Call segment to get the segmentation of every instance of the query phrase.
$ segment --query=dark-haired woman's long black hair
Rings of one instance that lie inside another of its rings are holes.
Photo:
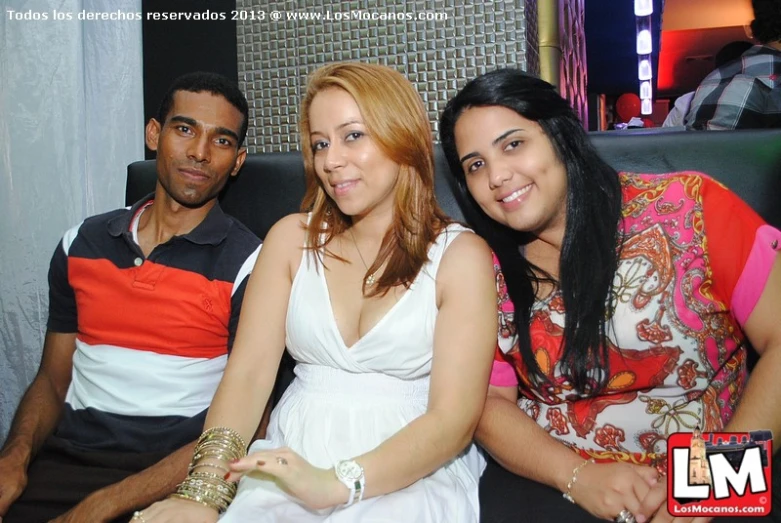
[[[485,238],[499,259],[510,298],[515,306],[515,323],[519,339],[519,350],[533,384],[550,380],[542,372],[534,356],[529,329],[532,308],[539,283],[551,279],[522,256],[519,247],[532,239],[531,234],[515,231],[490,219],[476,203],[467,189],[464,173],[455,144],[455,125],[462,112],[472,107],[499,106],[510,109],[527,119],[537,122],[550,140],[558,158],[566,168],[567,178],[566,222],[560,258],[558,286],[561,290],[565,311],[564,342],[561,370],[578,392],[587,394],[603,388],[609,375],[607,332],[615,307],[611,290],[618,262],[618,228],[621,214],[622,196],[618,173],[600,158],[570,106],[549,83],[515,69],[501,69],[483,75],[471,81],[447,104],[440,121],[440,135],[443,148],[458,188],[457,193],[466,214],[478,234]]]

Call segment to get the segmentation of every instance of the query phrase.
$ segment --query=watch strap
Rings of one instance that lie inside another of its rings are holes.
[[[341,477],[338,472],[339,462],[335,465],[336,476],[349,490],[349,496],[347,502],[341,506],[346,507],[344,508],[351,506],[352,504],[360,502],[363,498],[365,487],[365,477],[361,468],[361,476],[355,480]]]

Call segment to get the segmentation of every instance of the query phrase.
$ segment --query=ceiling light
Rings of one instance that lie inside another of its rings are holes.
[[[640,85],[640,99],[652,99],[652,87],[650,81],[643,81]]]
[[[653,13],[653,0],[634,0],[634,12],[636,17],[648,16]]]
[[[652,40],[651,31],[647,29],[643,29],[637,33],[637,54],[640,55],[651,54],[652,50]]]
[[[638,79],[642,81],[649,80],[653,78],[653,74],[652,69],[651,62],[649,58],[645,58],[638,61]]]

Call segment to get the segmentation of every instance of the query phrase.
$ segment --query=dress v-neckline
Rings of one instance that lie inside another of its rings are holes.
[[[344,349],[350,352],[365,339],[369,337],[385,323],[387,318],[395,311],[406,298],[414,288],[417,276],[410,286],[403,294],[367,332],[356,340],[351,346],[347,345],[337,323],[331,299],[331,294],[325,274],[325,267],[323,266],[320,272],[320,277],[325,293],[328,306],[329,318],[332,326]]]

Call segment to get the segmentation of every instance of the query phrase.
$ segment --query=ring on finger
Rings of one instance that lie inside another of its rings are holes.
[[[132,520],[138,520],[142,523],[146,523],[146,521],[143,515],[143,511],[135,511],[133,515]]]
[[[635,523],[636,521],[635,517],[633,513],[627,509],[624,509],[617,515],[615,519],[614,518],[615,523]]]
[[[276,457],[276,460],[278,464],[283,465],[288,465],[288,461],[283,457]]]

